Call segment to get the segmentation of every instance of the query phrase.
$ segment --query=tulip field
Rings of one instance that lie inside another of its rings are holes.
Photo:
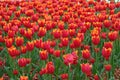
[[[107,1],[103,0],[0,0],[0,80],[120,80],[120,2],[115,2],[112,0],[108,3]]]

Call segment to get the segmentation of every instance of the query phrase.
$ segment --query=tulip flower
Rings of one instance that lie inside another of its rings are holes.
[[[34,42],[33,41],[29,42],[31,41],[27,42],[26,46],[28,51],[32,51],[34,48]]]
[[[23,45],[24,41],[24,38],[22,37],[19,37],[15,38],[16,45],[19,46]]]
[[[90,63],[83,64],[85,63],[81,64],[81,69],[83,73],[84,73],[88,76],[89,76],[93,73],[91,71],[92,69],[92,65],[88,64]]]
[[[68,79],[68,75],[69,74],[65,73],[60,75],[62,80],[64,80]]]
[[[53,62],[51,62],[51,61],[47,63],[45,69],[46,67],[47,73],[48,74],[53,74],[55,70],[55,68]]]
[[[106,71],[110,71],[112,67],[110,64],[106,64],[108,65],[104,65],[104,67]]]
[[[28,77],[29,76],[20,76],[20,80],[29,80]]]
[[[82,50],[82,57],[85,59],[89,59],[91,55],[89,50],[87,48],[86,50]]]
[[[28,58],[19,58],[18,60],[18,64],[20,67],[24,67],[32,61]]]
[[[45,49],[45,51],[40,51],[39,55],[41,60],[46,60],[48,57],[48,53]]]
[[[111,56],[112,49],[111,48],[107,48],[103,47],[102,50],[102,56],[107,60],[109,60],[110,54]]]

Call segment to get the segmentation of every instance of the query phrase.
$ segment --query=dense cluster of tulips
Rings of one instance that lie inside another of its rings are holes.
[[[114,75],[115,69],[120,67],[120,2],[115,3],[113,0],[109,3],[104,0],[87,0],[89,1],[83,0],[35,0],[27,1],[23,0],[19,1],[20,0],[13,1],[8,0],[4,1],[0,1],[0,80],[117,80]]]

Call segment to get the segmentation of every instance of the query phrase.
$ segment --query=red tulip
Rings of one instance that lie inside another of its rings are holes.
[[[24,13],[28,16],[30,16],[34,14],[34,11],[32,10],[28,10]]]
[[[34,48],[34,42],[32,40],[31,42],[27,42],[26,46],[28,51],[32,51]]]
[[[9,38],[13,38],[15,34],[15,31],[9,30],[8,31],[8,36]]]
[[[7,32],[10,30],[10,25],[4,25],[3,28],[4,31]]]
[[[62,38],[61,41],[62,46],[67,46],[69,42],[68,38]]]
[[[13,39],[11,38],[7,38],[9,39],[5,39],[5,43],[6,47],[10,48],[11,47],[13,43]]]
[[[64,28],[64,22],[60,21],[59,23],[58,21],[58,28],[61,30],[65,29]]]
[[[45,24],[45,20],[43,18],[42,20],[38,20],[38,24],[40,27],[44,27]]]
[[[45,41],[47,42],[42,42],[41,45],[42,49],[47,50],[51,49],[50,48],[50,41]]]
[[[14,12],[17,17],[19,17],[21,13],[20,9],[19,11],[16,11]]]
[[[113,43],[111,42],[104,42],[104,47],[107,48],[111,48],[112,50],[113,46]]]
[[[25,28],[19,28],[19,31],[21,35],[24,35],[25,33]]]
[[[112,50],[111,48],[107,48],[103,47],[102,50],[102,56],[107,60],[108,60],[111,54]]]
[[[8,51],[11,57],[15,57],[20,55],[20,51],[16,49],[17,48],[13,46],[9,48],[8,47]]]
[[[32,19],[33,21],[37,21],[39,18],[40,17],[36,14],[34,14],[33,16],[32,14]]]
[[[93,73],[91,71],[92,69],[92,65],[91,65],[88,63],[84,64],[81,64],[81,69],[83,73],[84,73],[88,76],[89,76]]]
[[[118,32],[116,31],[112,31],[108,33],[108,38],[112,41],[116,40],[118,37]]]
[[[41,48],[42,46],[41,47],[42,41],[42,39],[38,39],[34,41],[34,43],[37,48]]]
[[[76,63],[78,59],[78,57],[77,52],[72,52],[71,54],[67,54],[63,55],[63,59],[65,64],[68,65],[72,64],[76,64]]]
[[[101,38],[106,39],[107,38],[107,34],[104,32],[101,33]]]
[[[22,37],[17,36],[19,37],[15,38],[16,45],[19,46],[23,45],[24,41],[24,38]]]
[[[64,37],[68,37],[69,34],[68,30],[63,30],[61,31],[61,35],[64,39]]]
[[[74,36],[76,34],[75,29],[70,29],[69,31],[69,35],[72,36]]]
[[[86,50],[82,50],[82,57],[85,59],[89,59],[91,56],[90,52],[87,48]]]
[[[56,42],[55,41],[51,41],[50,44],[51,47],[55,47],[56,46]]]
[[[69,74],[65,73],[60,75],[62,80],[64,80],[68,79],[68,75]]]
[[[45,49],[45,51],[40,51],[39,55],[41,60],[46,60],[48,57],[48,53]]]
[[[111,26],[112,22],[109,20],[105,20],[104,22],[104,26],[107,28],[109,28]]]
[[[75,47],[80,47],[81,43],[81,38],[80,40],[77,36],[77,38],[73,38],[73,43]]]
[[[28,64],[30,63],[30,59],[26,58],[21,58],[19,59],[18,60],[18,64],[20,67],[24,67]]]
[[[106,71],[110,71],[112,67],[110,64],[106,64],[108,65],[104,65],[104,67]]]
[[[92,36],[92,41],[94,45],[98,45],[100,42],[100,37],[98,36]]]
[[[25,46],[21,46],[20,49],[21,53],[24,54],[27,52],[27,47]]]
[[[38,36],[41,37],[45,36],[47,31],[46,32],[46,28],[40,27],[38,32]]]
[[[58,29],[54,29],[52,33],[55,39],[56,38],[60,38],[61,36],[61,31]]]
[[[48,74],[53,74],[55,70],[55,68],[53,62],[49,62],[47,63],[45,68],[46,68]]]
[[[29,39],[31,39],[34,33],[32,29],[28,29],[28,30],[24,32],[25,37]]]
[[[57,57],[60,57],[60,53],[61,55],[60,50],[54,50],[53,55]]]
[[[16,70],[13,70],[13,74],[16,75],[18,75],[19,71],[18,73],[18,70],[14,69]]]
[[[94,75],[94,80],[100,80],[98,75]]]

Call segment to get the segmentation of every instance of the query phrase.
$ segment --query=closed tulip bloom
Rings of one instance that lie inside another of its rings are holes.
[[[40,51],[39,55],[41,60],[46,60],[48,57],[48,52],[45,50],[41,51]]]
[[[56,41],[54,40],[50,42],[50,46],[53,47],[57,46],[56,45]]]
[[[94,45],[98,45],[100,42],[100,37],[98,36],[92,36],[92,42]]]
[[[110,54],[111,56],[112,49],[111,48],[107,48],[103,47],[102,50],[102,56],[107,60],[109,60]]]
[[[68,30],[63,30],[61,31],[61,35],[64,39],[64,37],[68,37],[69,34]]]
[[[56,57],[60,57],[60,53],[61,55],[60,50],[54,50],[53,55]]]
[[[40,27],[38,32],[38,36],[41,37],[45,36],[47,31],[46,28],[42,27]]]
[[[28,51],[32,51],[34,48],[34,42],[32,40],[31,42],[27,42],[26,46]]]
[[[82,50],[82,57],[85,59],[89,59],[91,56],[90,52],[87,48],[86,50]]]
[[[67,80],[68,79],[68,75],[69,74],[65,73],[60,75],[62,80]]]
[[[47,42],[42,42],[41,45],[42,49],[47,50],[51,49],[50,48],[50,41],[45,41]]]
[[[80,47],[81,43],[81,40],[77,37],[78,38],[73,38],[73,41],[74,47]]]
[[[15,35],[15,31],[9,30],[8,31],[8,36],[9,38],[13,38]]]
[[[55,39],[56,37],[56,39],[61,37],[61,31],[58,29],[54,29],[52,33],[54,37]]]
[[[28,29],[28,30],[24,32],[24,36],[29,39],[31,39],[33,35],[34,34],[32,29]]]
[[[104,20],[104,25],[107,29],[108,28],[112,25],[112,22],[109,20]]]
[[[80,40],[81,39],[82,42],[84,39],[84,33],[78,33],[77,36]]]
[[[69,39],[67,38],[62,38],[61,41],[62,46],[67,46],[69,42]]]
[[[16,75],[18,75],[19,71],[18,73],[18,70],[14,69],[16,70],[13,70],[13,74]]]
[[[40,48],[41,48],[42,40],[43,39],[37,39],[35,40],[34,41],[35,47]]]
[[[21,53],[24,54],[27,52],[27,47],[25,46],[21,46],[20,49]]]
[[[99,76],[98,75],[94,75],[94,80],[100,80]]]
[[[27,58],[19,58],[18,60],[18,64],[20,67],[24,67],[28,64],[29,64],[31,60]]]
[[[45,19],[41,19],[43,20],[38,20],[38,24],[40,27],[44,27],[45,23]]]
[[[108,33],[108,36],[109,40],[113,41],[117,39],[118,37],[118,32],[116,31],[112,31]]]
[[[17,48],[13,46],[9,48],[8,47],[8,52],[10,56],[14,58],[20,55],[20,51],[16,49]]]
[[[5,43],[6,47],[10,48],[13,44],[13,39],[11,38],[7,38],[9,39],[5,39]]]
[[[81,64],[81,69],[83,73],[84,73],[88,76],[89,76],[93,73],[91,71],[92,69],[92,65],[91,65],[88,63],[84,64]]]
[[[108,65],[104,65],[104,67],[106,71],[110,71],[112,67],[110,64],[106,64]]]
[[[61,30],[65,29],[64,28],[64,23],[65,22],[62,21],[58,22],[58,28]]]
[[[19,37],[15,38],[16,45],[18,46],[22,46],[24,42],[24,38],[22,37]]]
[[[75,33],[76,35],[75,29],[69,29],[69,35],[71,36],[75,36]]]
[[[45,68],[47,69],[47,73],[49,74],[53,74],[55,70],[55,68],[53,62],[51,62],[51,61],[47,63]]]

